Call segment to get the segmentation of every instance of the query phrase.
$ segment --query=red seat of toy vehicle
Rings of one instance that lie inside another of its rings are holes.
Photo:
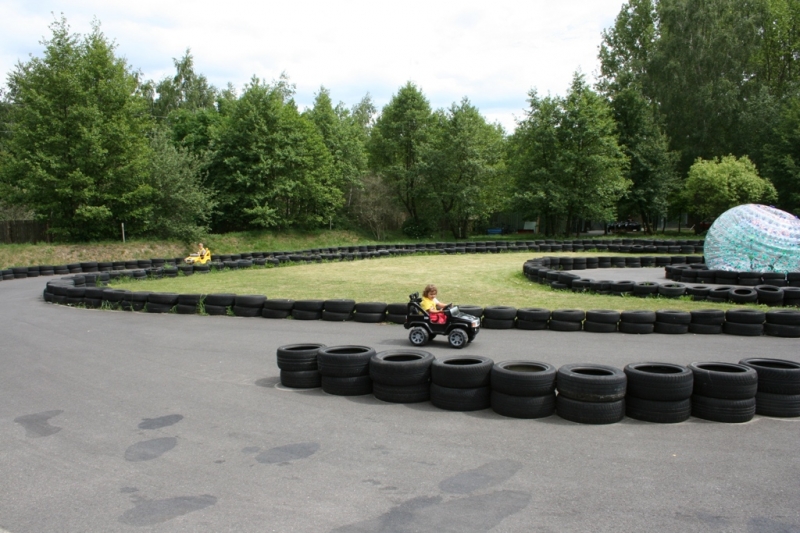
[[[431,323],[436,324],[445,324],[446,322],[446,316],[444,313],[440,312],[430,312],[430,319]]]

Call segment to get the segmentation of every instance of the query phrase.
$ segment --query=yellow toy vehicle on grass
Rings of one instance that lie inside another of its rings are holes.
[[[211,253],[209,249],[204,249],[204,251],[199,253],[194,253],[184,259],[185,264],[204,264],[208,263],[211,259]]]

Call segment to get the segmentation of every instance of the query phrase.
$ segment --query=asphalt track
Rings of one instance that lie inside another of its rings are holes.
[[[693,419],[677,425],[658,425],[631,420],[607,426],[580,425],[554,417],[538,420],[506,419],[489,410],[472,413],[442,412],[429,404],[391,405],[368,396],[345,398],[314,391],[286,391],[277,386],[276,347],[288,343],[363,344],[380,350],[408,346],[402,326],[93,311],[46,304],[40,297],[46,278],[0,282],[0,529],[13,533],[74,532],[423,532],[728,532],[771,533],[800,532],[800,421],[757,417],[749,423],[728,425]],[[438,340],[428,349],[438,357],[456,353],[486,355],[496,360],[527,359],[552,363],[593,362],[618,366],[637,361],[733,361],[756,355],[800,361],[798,339],[686,335],[672,336],[483,330],[471,346],[457,353]]]

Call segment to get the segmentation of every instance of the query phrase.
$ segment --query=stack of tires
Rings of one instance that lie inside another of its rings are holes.
[[[766,322],[764,325],[764,334],[771,336],[794,338],[800,337],[800,311],[782,309],[784,310],[771,310],[766,313]]]
[[[775,417],[800,417],[800,363],[785,360],[760,358],[745,358],[739,363],[756,370],[758,382],[756,397],[756,413],[766,416]]]
[[[746,422],[752,419],[756,411],[756,394],[758,386],[758,375],[753,368],[740,364],[713,362],[706,363],[691,363],[688,367],[693,375],[692,415],[698,418],[719,422],[734,423]]]
[[[627,416],[639,420],[658,423],[678,423],[686,420],[691,416],[692,408],[691,398],[693,391],[693,373],[684,366],[667,363],[634,363],[626,365],[624,371],[627,378],[627,386],[625,412]]]
[[[372,392],[377,399],[387,402],[396,403],[416,403],[430,400],[430,369],[434,359],[433,355],[426,351],[413,349],[402,350],[390,350],[377,353],[371,357],[369,365],[369,375],[372,381]]]
[[[387,312],[386,321],[397,324],[404,324],[406,320],[408,304],[404,303],[390,303],[387,307]]]
[[[547,329],[548,324],[551,312],[547,309],[539,308],[522,308],[517,310],[516,318],[516,324],[517,328],[525,330],[543,330]]]
[[[148,294],[146,310],[150,313],[166,313],[171,311],[174,306],[178,303],[178,293],[167,293],[155,292]]]
[[[764,333],[765,312],[757,309],[731,309],[725,312],[725,322],[723,325],[723,330],[726,334],[742,336],[760,336]]]
[[[435,359],[431,366],[431,375],[430,398],[432,404],[441,409],[453,411],[474,411],[489,408],[491,394],[490,387],[491,371],[494,363],[491,359],[481,356],[468,356],[462,357],[457,356],[440,359]]]
[[[491,373],[491,406],[494,411],[503,416],[525,419],[543,418],[554,414],[556,403],[555,387],[556,375],[556,367],[546,363],[527,361],[504,361],[493,365]]]
[[[587,424],[608,424],[618,422],[625,417],[625,399],[627,379],[623,371],[611,366],[592,364],[567,364],[558,369],[556,380],[558,394],[556,404],[557,414],[562,418],[575,422]]]
[[[288,317],[292,312],[294,301],[287,299],[266,299],[261,312],[262,317],[266,318],[283,319]]]
[[[208,315],[217,316],[227,315],[228,308],[233,306],[237,295],[230,293],[220,293],[218,294],[208,294],[204,300],[204,310]]]
[[[654,332],[656,317],[655,311],[639,310],[629,310],[621,312],[618,328],[620,332],[634,334],[648,334]]]
[[[355,304],[355,313],[354,318],[356,322],[369,323],[378,323],[386,321],[386,311],[388,306],[389,305],[383,302],[363,302]]]
[[[316,388],[321,386],[321,377],[318,367],[317,355],[320,348],[325,348],[324,344],[312,344],[295,344],[280,346],[277,351],[277,365],[280,370],[280,381],[283,386],[291,388]]]
[[[482,324],[485,329],[510,329],[514,327],[517,314],[517,308],[506,306],[486,306],[483,311],[483,315]]]
[[[581,331],[583,328],[583,322],[587,314],[582,310],[568,309],[552,310],[549,325],[549,329],[556,331],[568,332]]]
[[[267,298],[265,295],[237,295],[234,300],[234,304],[232,309],[235,316],[242,317],[256,317],[261,316],[263,305]]]
[[[725,314],[722,310],[716,309],[705,309],[701,310],[694,310],[689,313],[691,317],[688,329],[690,333],[701,334],[721,334],[723,329],[723,325],[725,321]]]
[[[355,300],[349,299],[332,299],[323,301],[322,320],[327,321],[345,321],[352,320],[353,316],[353,312],[356,304]]]
[[[320,348],[317,354],[318,367],[321,375],[321,386],[325,393],[342,396],[354,396],[370,394],[372,390],[372,381],[369,374],[369,361],[376,352],[372,347],[353,345],[341,345],[343,346],[326,347]]]
[[[324,301],[312,299],[310,300],[295,300],[291,313],[293,318],[297,320],[319,320],[322,318],[322,314]]]
[[[691,315],[688,311],[670,310],[660,310],[656,312],[656,320],[654,326],[655,333],[670,334],[683,334],[688,333],[691,320]]]
[[[621,312],[613,310],[590,310],[586,312],[586,319],[583,324],[584,330],[588,332],[605,333],[616,332],[618,323],[621,317]]]
[[[201,294],[179,294],[176,309],[177,314],[196,314],[200,303],[205,296]]]

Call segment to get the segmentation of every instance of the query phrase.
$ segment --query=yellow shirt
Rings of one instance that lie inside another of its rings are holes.
[[[431,299],[423,296],[420,305],[424,311],[428,312],[432,310],[434,311],[438,311],[437,303],[438,305],[439,301],[435,298]]]

